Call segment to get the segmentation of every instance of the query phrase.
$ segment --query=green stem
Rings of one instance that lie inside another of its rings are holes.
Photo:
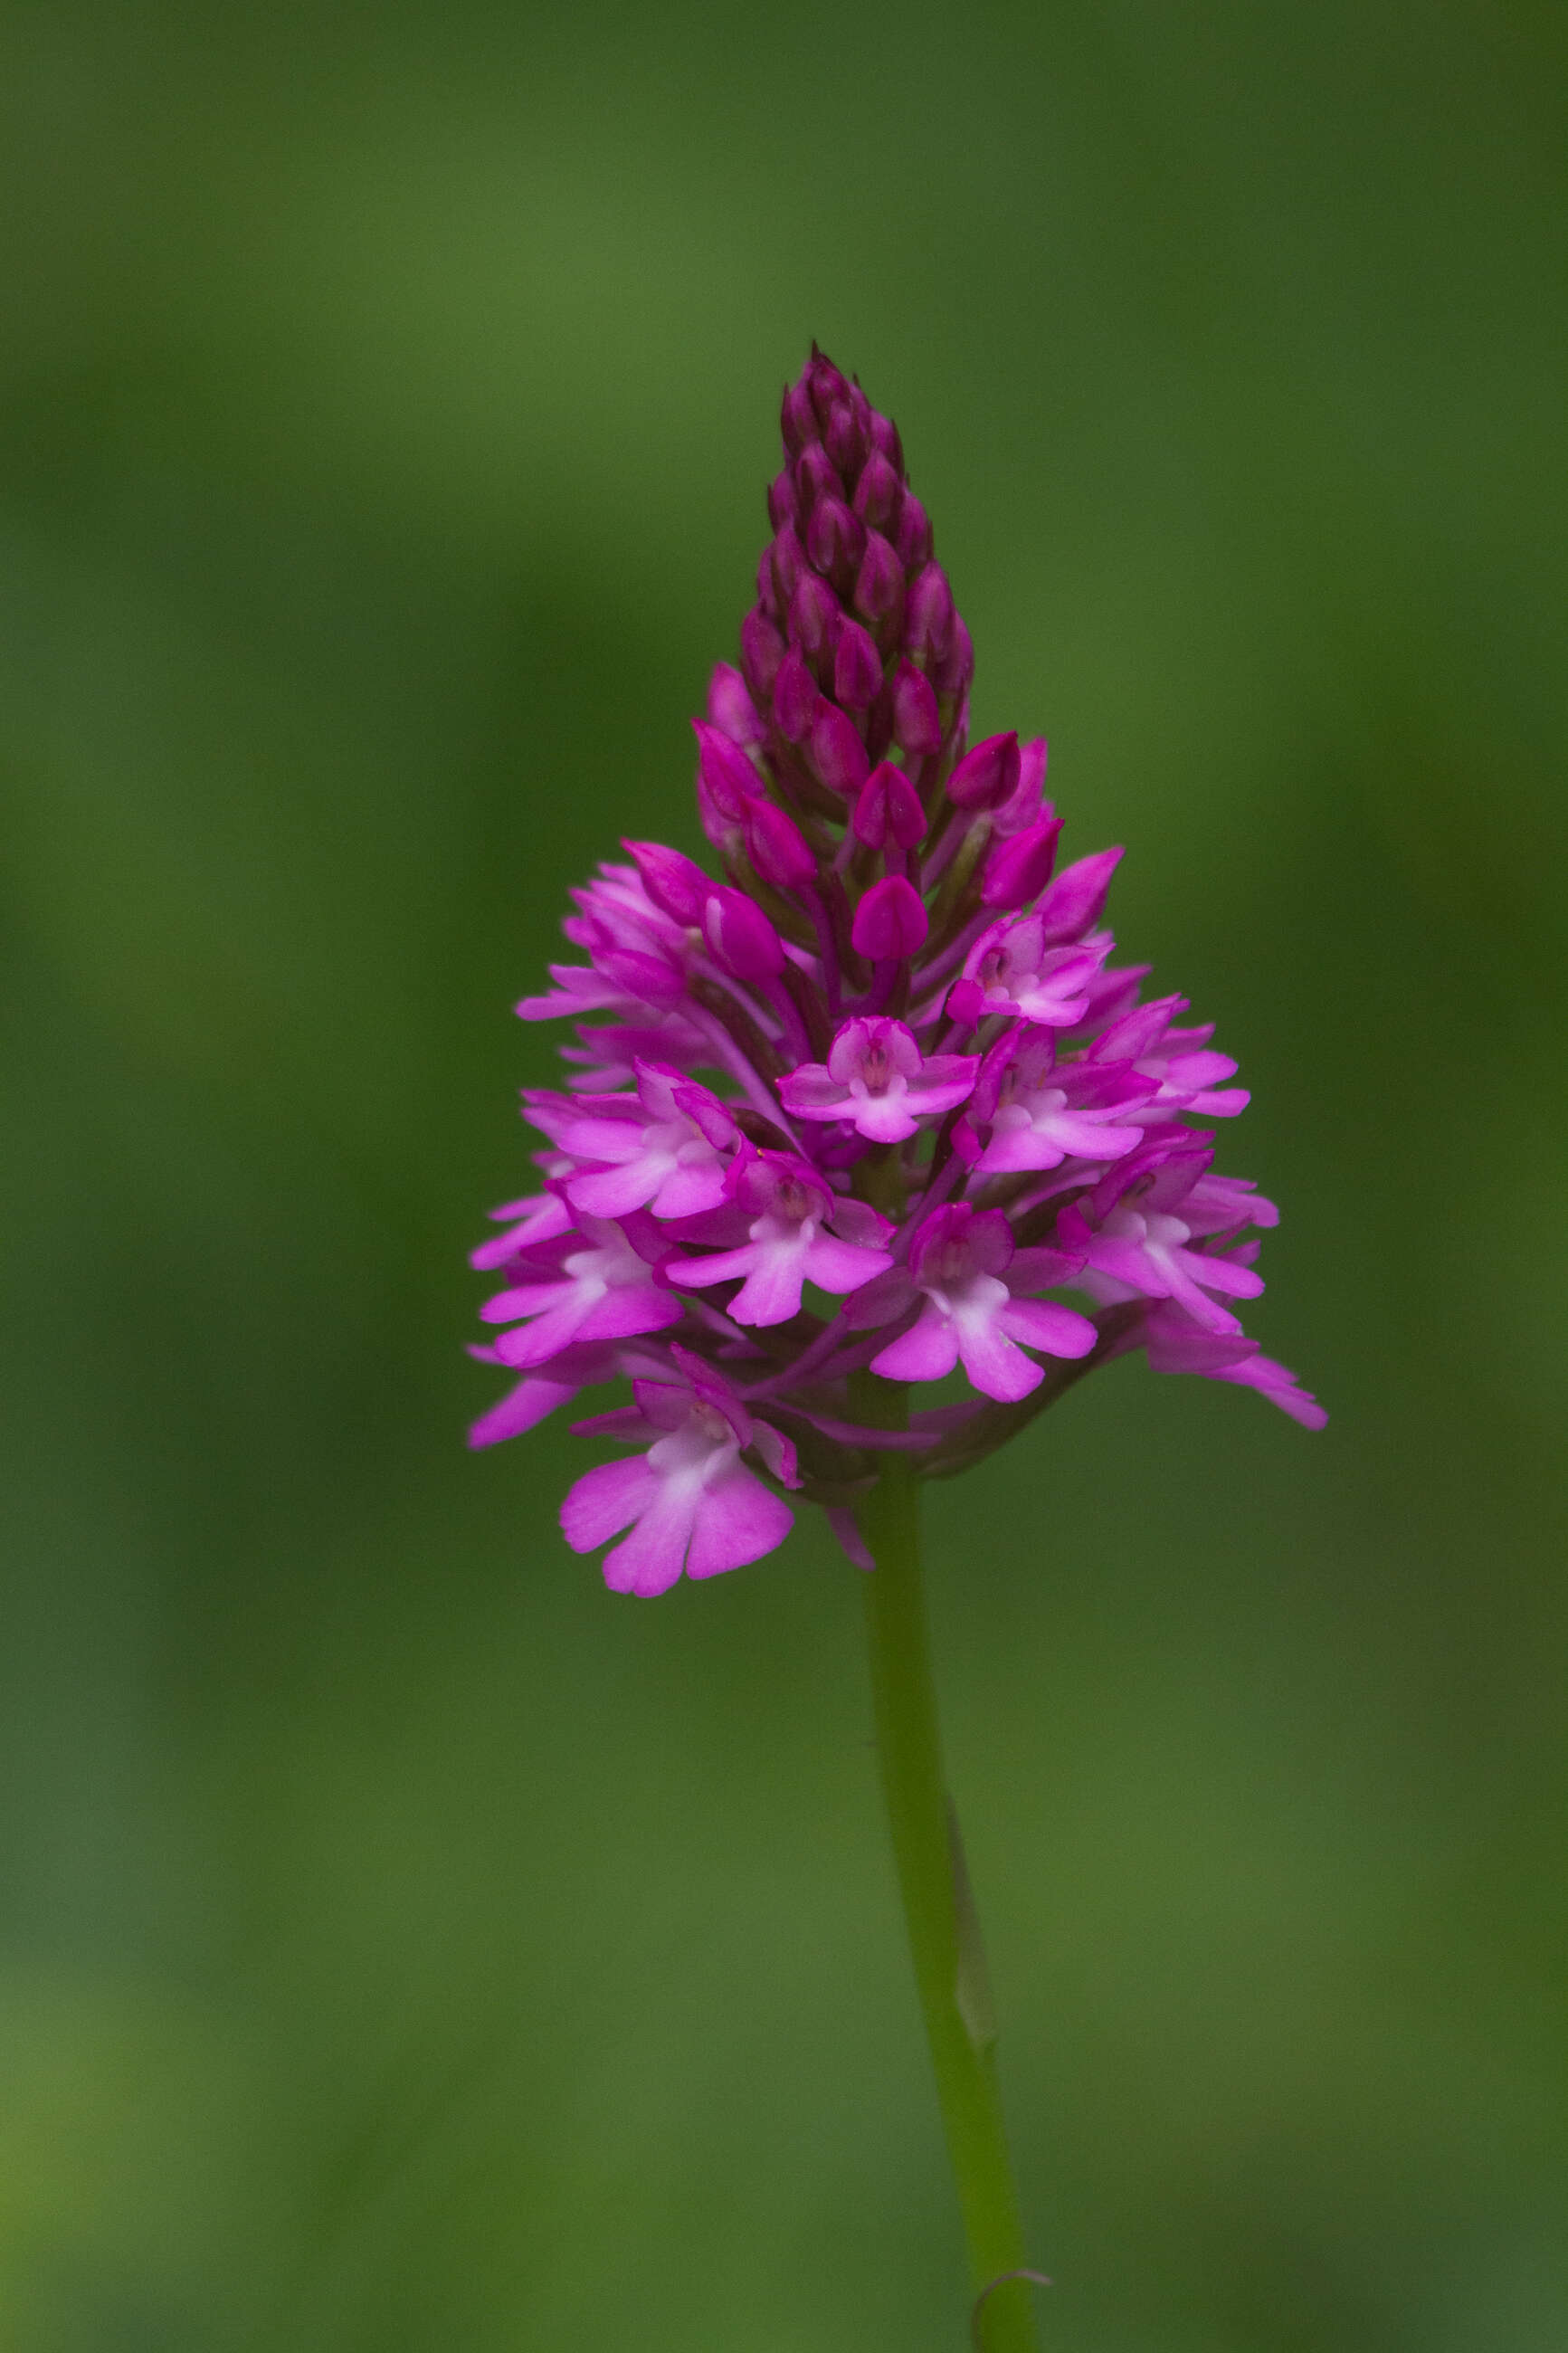
[[[994,2062],[994,2031],[979,1931],[955,1816],[946,1792],[923,1599],[919,1544],[919,1484],[908,1458],[889,1452],[876,1487],[858,1506],[858,1523],[877,1567],[865,1581],[873,1697],[883,1788],[913,1961],[967,2244],[973,2294],[1025,2263],[1018,2202],[1006,2146]],[[985,2353],[1036,2353],[1029,2284],[1013,2280],[987,2296],[980,2321]],[[856,1400],[860,1416],[894,1427],[903,1422],[904,1392],[879,1380]]]

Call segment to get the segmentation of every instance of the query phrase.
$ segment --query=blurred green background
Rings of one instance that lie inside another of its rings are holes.
[[[855,1574],[808,1528],[771,1563],[647,1608],[609,1596],[552,1523],[581,1442],[550,1430],[476,1460],[461,1433],[497,1383],[465,1359],[481,1211],[527,1181],[512,1090],[548,1074],[551,1039],[509,1015],[552,951],[564,892],[626,829],[693,844],[688,722],[750,596],[780,386],[816,335],[897,418],[979,649],[978,724],[1047,730],[1072,853],[1125,839],[1117,931],[1219,1024],[1256,1095],[1225,1155],[1285,1204],[1258,1329],[1333,1409],[1315,1440],[1244,1393],[1119,1366],[931,1509],[932,1582],[952,1760],[999,1989],[1005,2080],[1052,2353],[1548,2353],[1568,2342],[1568,1649],[1563,1550],[1563,212],[1565,17],[1502,0],[1057,0],[1029,7],[704,8],[50,1],[3,18],[0,756],[4,768],[6,1472],[0,2083],[0,2353],[866,2353],[963,2345],[963,2265],[874,1793]]]

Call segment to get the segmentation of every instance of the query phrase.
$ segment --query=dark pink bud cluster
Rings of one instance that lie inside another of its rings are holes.
[[[758,567],[758,602],[742,626],[742,665],[751,703],[734,740],[763,744],[780,794],[831,820],[842,814],[834,804],[860,792],[871,769],[890,753],[901,754],[916,795],[922,795],[965,728],[973,654],[944,572],[933,556],[930,520],[907,483],[898,429],[871,408],[860,388],[818,353],[784,396],[782,422],[786,463],[770,489],[768,505],[774,535]]]
[[[697,732],[697,809],[718,873],[669,847],[637,840],[574,896],[564,931],[578,954],[519,1014],[574,1021],[564,1091],[528,1093],[543,1189],[497,1212],[504,1229],[475,1254],[503,1283],[482,1313],[497,1336],[478,1353],[521,1376],[473,1430],[476,1445],[519,1434],[588,1386],[629,1379],[635,1402],[577,1426],[631,1442],[633,1456],[586,1473],[568,1495],[562,1524],[578,1551],[610,1543],[608,1582],[642,1594],[740,1565],[776,1547],[792,1522],[786,1493],[820,1503],[858,1560],[852,1510],[890,1446],[938,1477],[979,1461],[1097,1362],[1142,1347],[1153,1366],[1252,1386],[1310,1428],[1323,1413],[1241,1330],[1234,1304],[1260,1292],[1255,1233],[1278,1214],[1245,1183],[1215,1175],[1210,1122],[1243,1109],[1233,1065],[1175,996],[1142,1002],[1143,966],[1117,966],[1102,913],[1119,849],[1057,865],[1061,821],[1045,797],[1046,744],[1007,733],[967,742],[973,651],[891,423],[816,352],[783,402],[784,466],[767,496],[772,534],[741,634],[741,668],[719,664]],[[951,1383],[910,1413],[863,1410],[868,1386]]]

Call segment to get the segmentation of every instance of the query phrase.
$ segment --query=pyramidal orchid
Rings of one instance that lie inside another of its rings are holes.
[[[1237,1310],[1261,1291],[1255,1235],[1278,1217],[1249,1184],[1215,1172],[1215,1129],[1248,1100],[1181,997],[1142,997],[1146,967],[1121,965],[1103,913],[1120,849],[1058,860],[1062,822],[1045,793],[1047,744],[1008,733],[969,741],[973,649],[892,424],[816,351],[783,401],[784,463],[767,495],[771,530],[734,666],[719,664],[696,733],[696,807],[710,858],[631,839],[578,892],[563,929],[575,954],[518,1013],[571,1024],[562,1089],[526,1093],[524,1113],[543,1139],[537,1191],[494,1212],[501,1230],[473,1255],[501,1286],[481,1312],[494,1336],[475,1353],[522,1376],[473,1426],[475,1446],[520,1435],[590,1388],[629,1381],[632,1398],[574,1425],[633,1451],[581,1476],[561,1507],[567,1545],[599,1552],[612,1588],[643,1597],[753,1563],[782,1545],[800,1507],[818,1505],[866,1581],[876,1713],[895,1852],[969,2246],[978,2337],[994,2353],[1032,2344],[1021,2233],[997,2100],[983,1962],[955,1826],[945,1801],[921,1597],[916,1515],[919,1483],[972,1468],[1101,1363],[1140,1350],[1153,1369],[1239,1384],[1314,1430],[1322,1410],[1244,1331]]]

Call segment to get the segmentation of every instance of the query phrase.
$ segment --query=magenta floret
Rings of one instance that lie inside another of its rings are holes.
[[[721,871],[642,840],[574,895],[564,932],[585,962],[552,966],[552,989],[518,1006],[525,1019],[570,1018],[567,1091],[527,1093],[545,1189],[494,1213],[502,1229],[473,1254],[503,1285],[481,1312],[496,1336],[471,1353],[523,1375],[472,1427],[476,1447],[523,1433],[583,1389],[629,1377],[635,1401],[576,1426],[637,1450],[580,1478],[562,1508],[566,1539],[579,1552],[614,1542],[604,1572],[616,1589],[648,1595],[757,1559],[781,1543],[794,1518],[785,1493],[822,1505],[852,1557],[868,1566],[850,1514],[889,1445],[908,1450],[926,1477],[969,1468],[1099,1362],[1142,1348],[1153,1367],[1250,1387],[1309,1429],[1326,1419],[1311,1397],[1242,1332],[1236,1307],[1261,1292],[1254,1229],[1278,1220],[1249,1184],[1215,1174],[1207,1120],[1236,1115],[1248,1099],[1207,1025],[1181,1026],[1184,998],[1141,999],[1146,966],[1117,966],[1102,915],[1119,848],[1056,865],[1061,820],[1044,795],[1047,744],[1005,732],[967,744],[973,649],[890,422],[816,353],[783,403],[785,465],[767,494],[772,533],[735,666],[718,664],[697,730],[697,813]],[[866,1384],[951,1380],[959,1393],[909,1418],[863,1411]]]

